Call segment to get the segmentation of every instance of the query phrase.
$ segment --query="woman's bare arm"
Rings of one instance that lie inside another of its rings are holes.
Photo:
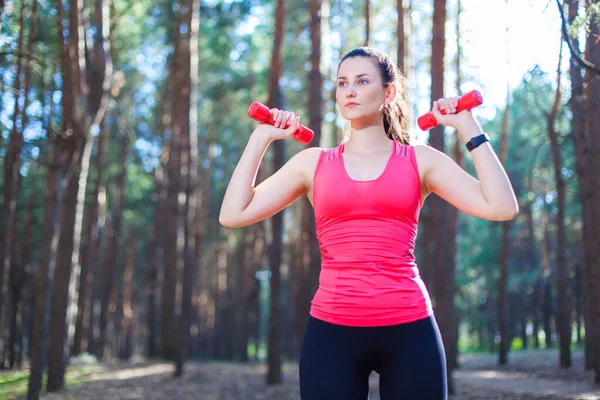
[[[290,137],[297,128],[299,123],[297,117],[287,131],[262,123],[252,134],[244,151],[233,173],[225,194],[220,211],[219,220],[220,224],[224,226],[234,228],[246,226],[268,218],[287,206],[309,190],[311,181],[307,168],[319,154],[320,149],[314,148],[305,149],[294,156],[280,169],[254,188],[259,165],[271,141]],[[280,118],[287,121],[288,117],[284,116]]]
[[[508,176],[490,144],[486,142],[470,152],[475,167],[478,180],[468,174],[449,157],[440,151],[427,146],[418,146],[417,150],[426,161],[426,168],[424,182],[426,191],[435,193],[462,211],[481,218],[498,221],[514,219],[518,213],[519,206]],[[439,112],[438,106],[434,104],[434,112],[440,123],[451,124],[455,126],[458,134],[465,142],[482,133],[480,126],[467,110],[458,114],[442,116]]]

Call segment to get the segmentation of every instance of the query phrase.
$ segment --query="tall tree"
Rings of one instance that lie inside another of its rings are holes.
[[[507,361],[508,345],[509,341],[506,318],[508,309],[507,302],[508,266],[509,242],[510,228],[511,224],[510,221],[503,221],[501,225],[502,227],[502,244],[499,263],[500,271],[500,275],[498,281],[497,322],[500,335],[500,341],[498,351],[498,361],[499,365],[505,365]],[[504,165],[508,154],[509,112],[510,108],[510,91],[507,80],[506,104],[502,116],[501,135],[500,142],[499,161]],[[507,71],[509,62],[509,51],[508,34],[509,28],[507,23],[506,28],[506,37]],[[508,0],[504,1],[508,7]]]
[[[189,72],[186,77],[181,77],[187,86],[186,107],[187,113],[182,115],[182,118],[187,119],[187,132],[183,132],[182,151],[182,164],[188,167],[183,169],[182,180],[185,186],[184,241],[184,266],[182,286],[181,307],[179,321],[178,350],[176,364],[175,376],[179,377],[183,376],[184,363],[187,357],[189,338],[190,322],[192,310],[192,296],[196,279],[198,253],[195,242],[197,221],[196,214],[197,210],[196,203],[197,199],[200,194],[197,179],[199,163],[198,142],[198,82],[199,76],[198,61],[198,39],[200,0],[187,0],[185,6],[187,10],[185,22],[189,28],[185,37],[184,56],[185,70]]]
[[[182,48],[183,35],[189,29],[183,27],[183,21],[188,8],[180,6],[176,14],[176,22],[173,26],[172,37],[174,48],[169,70],[170,80],[174,83],[175,91],[172,103],[169,148],[168,159],[166,163],[167,181],[167,191],[164,245],[164,275],[162,295],[161,330],[161,336],[162,356],[169,360],[175,360],[177,350],[176,335],[176,312],[177,306],[176,291],[179,273],[183,266],[182,254],[178,245],[178,239],[181,233],[180,218],[182,212],[179,201],[179,195],[182,187],[181,176],[182,161],[181,156],[183,128],[181,113],[189,111],[184,105],[185,100],[189,95],[189,87],[182,81],[186,75],[189,80],[189,60],[186,68],[184,52]]]
[[[592,360],[591,364],[596,370],[596,382],[600,383],[600,271],[597,267],[600,263],[600,178],[597,173],[587,173],[589,203],[591,207],[591,218],[590,223],[593,230],[590,246],[593,252],[589,261],[590,274],[588,303],[590,307],[586,323],[587,331],[592,337],[590,343],[592,347],[591,352]],[[597,133],[597,128],[600,124],[600,79],[600,73],[588,68],[585,73],[584,82],[584,88],[586,115],[586,126],[588,142],[588,159],[589,171],[600,171],[600,137]],[[600,22],[594,17],[590,22],[586,45],[586,60],[595,65],[600,65],[600,48],[597,43],[600,32]],[[594,0],[588,6],[599,6],[600,0]]]
[[[447,333],[446,349],[447,363],[451,365],[452,370],[458,367],[458,329],[457,312],[454,303],[455,284],[456,264],[457,237],[459,220],[459,210],[454,207],[449,207],[448,212],[449,234],[448,265],[448,274],[452,279],[450,291],[452,292],[452,307],[449,306],[446,311],[451,313],[449,317],[452,325],[452,329],[448,329]],[[461,62],[463,57],[461,39],[462,35],[460,27],[462,9],[461,0],[458,0],[457,4],[455,26],[456,42],[457,50],[455,58],[456,84],[455,83],[456,93],[460,93],[462,82]],[[454,135],[454,141],[453,154],[455,162],[462,167],[462,143],[458,135]]]
[[[268,363],[267,384],[273,384],[282,383],[281,366],[281,334],[280,275],[283,247],[283,210],[271,217],[272,227],[272,241],[269,248],[269,261],[271,272],[270,316],[268,346]],[[275,14],[275,27],[274,38],[269,75],[268,88],[269,92],[268,107],[282,109],[284,103],[279,82],[282,72],[282,59],[281,55],[286,21],[286,0],[277,0]],[[282,139],[272,142],[273,154],[272,168],[275,172],[282,167],[285,161],[285,143]]]
[[[19,194],[21,180],[20,178],[21,152],[23,145],[23,130],[26,124],[27,115],[26,110],[29,98],[28,94],[31,77],[31,63],[34,32],[37,15],[37,1],[34,2],[30,20],[29,38],[27,43],[26,62],[23,57],[25,47],[24,42],[26,30],[25,17],[27,8],[25,0],[21,0],[19,23],[19,30],[16,59],[16,70],[14,82],[15,96],[12,128],[10,134],[10,141],[5,155],[2,194],[3,194],[0,223],[0,332],[4,332],[4,301],[5,297],[6,276],[9,270],[12,245],[16,222],[16,206]],[[25,69],[24,105],[23,109],[20,108],[21,86],[21,75]],[[0,366],[4,366],[5,351],[1,351]],[[17,120],[21,118],[21,123]]]
[[[429,217],[426,221],[425,227],[429,232],[429,237],[432,242],[424,262],[431,263],[435,272],[435,280],[433,289],[434,299],[437,310],[436,317],[442,337],[445,349],[451,348],[449,341],[453,336],[452,310],[453,306],[454,279],[453,272],[448,270],[448,242],[455,239],[449,237],[448,210],[447,203],[435,194],[431,194],[429,200]],[[433,29],[431,63],[431,104],[436,100],[444,97],[444,74],[446,10],[446,0],[434,0],[433,17]],[[439,125],[430,131],[429,144],[439,151],[445,152],[444,139],[444,125]],[[446,363],[448,379],[448,392],[453,393],[454,388],[452,376],[453,369],[450,363]]]
[[[553,105],[549,114],[547,114],[547,128],[553,162],[555,182],[557,194],[557,202],[556,229],[557,241],[555,275],[556,273],[557,307],[557,313],[556,324],[558,333],[560,350],[560,357],[559,362],[561,367],[566,368],[571,366],[571,355],[570,351],[571,333],[571,325],[569,315],[571,301],[567,297],[567,279],[565,245],[566,238],[565,227],[565,181],[563,177],[563,165],[558,133],[555,126],[559,111],[562,91],[561,82],[562,42],[561,42],[557,71],[557,87]]]
[[[64,152],[60,152],[62,146],[70,142],[72,138],[58,134],[48,135],[48,143],[47,158],[48,164],[46,178],[44,187],[43,216],[42,230],[40,240],[40,252],[38,266],[32,270],[32,284],[33,302],[30,353],[30,373],[28,387],[27,400],[38,400],[42,387],[42,379],[46,357],[47,335],[47,311],[46,307],[51,289],[49,273],[53,252],[52,244],[57,230],[55,221],[58,220],[58,209],[62,196],[59,192],[59,187],[61,167],[60,161],[64,161]],[[43,129],[48,133],[52,132],[49,125],[49,117]],[[50,70],[48,75],[52,76],[54,71]],[[62,19],[59,19],[59,26],[61,27]],[[59,30],[60,36],[62,39],[62,30]],[[42,88],[43,86],[44,75],[42,75]],[[57,9],[62,13],[62,8]]]
[[[75,243],[72,256],[73,264],[73,269],[69,286],[69,311],[66,315],[69,319],[69,332],[76,332],[79,326],[79,337],[69,337],[69,341],[73,343],[74,350],[81,351],[81,341],[84,336],[82,332],[86,302],[88,295],[90,260],[84,259],[81,263],[82,247],[82,238],[85,200],[93,146],[96,141],[96,132],[100,131],[99,145],[103,147],[105,138],[103,133],[104,119],[107,111],[110,85],[112,74],[112,67],[110,45],[110,8],[107,0],[96,0],[94,13],[95,17],[94,27],[95,31],[92,51],[86,50],[87,56],[86,71],[88,91],[85,121],[86,140],[82,155],[79,177],[74,235]],[[92,215],[88,216],[85,239],[90,239],[93,227],[97,225],[97,195],[92,203],[91,208]],[[104,150],[99,147],[97,153],[101,164]],[[87,242],[87,250],[91,250]],[[97,176],[101,176],[100,169]]]
[[[61,390],[64,386],[64,377],[67,358],[65,342],[69,285],[71,273],[71,262],[74,246],[75,213],[71,211],[76,209],[79,178],[76,172],[80,166],[81,154],[85,140],[83,111],[81,107],[83,96],[82,72],[84,71],[84,42],[82,22],[82,12],[83,4],[81,0],[69,0],[68,41],[63,37],[63,21],[64,13],[60,4],[57,16],[59,27],[59,35],[63,83],[62,105],[64,122],[66,126],[66,135],[73,140],[61,142],[60,154],[64,167],[64,175],[65,193],[61,204],[60,221],[60,228],[55,261],[54,290],[52,294],[52,307],[51,338],[48,357],[48,371],[47,390],[51,392]]]
[[[582,245],[583,249],[582,260],[583,307],[584,321],[587,328],[591,327],[592,320],[590,315],[592,294],[591,289],[591,275],[595,255],[594,251],[593,226],[591,197],[590,193],[593,189],[588,175],[591,175],[589,155],[588,138],[586,127],[586,118],[584,84],[581,67],[575,54],[571,52],[569,72],[571,83],[571,98],[569,103],[573,116],[571,120],[571,136],[575,150],[575,159],[579,186],[583,227],[582,228]],[[594,343],[592,335],[585,335],[585,365],[587,370],[593,368],[592,364]],[[579,1],[568,1],[568,18],[571,25],[578,15]],[[573,39],[573,44],[578,50],[580,46],[577,36]],[[563,41],[572,40],[568,37],[566,29],[563,29]]]
[[[300,261],[300,282],[297,311],[297,332],[299,343],[301,343],[309,312],[311,295],[315,292],[318,282],[321,261],[318,241],[316,237],[314,211],[307,197],[302,197],[301,237],[300,242],[302,247]],[[309,146],[319,146],[321,139],[321,131],[323,115],[323,78],[321,70],[321,14],[322,0],[310,0],[310,14],[311,50],[310,59],[311,69],[309,75],[310,86],[308,103],[309,117],[309,125],[315,133],[314,137]]]
[[[370,22],[371,18],[370,13],[370,0],[365,0],[364,7],[365,29],[365,37],[364,46],[369,46],[370,44]]]
[[[397,38],[397,63],[400,70],[405,76],[407,75],[405,69],[405,61],[407,53],[407,48],[406,43],[407,41],[405,25],[405,15],[404,0],[396,0],[397,18],[396,34]]]

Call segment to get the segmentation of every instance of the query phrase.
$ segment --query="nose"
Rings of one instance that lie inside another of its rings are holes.
[[[346,87],[345,93],[345,97],[348,98],[353,98],[356,96],[356,92],[354,86],[350,84]]]

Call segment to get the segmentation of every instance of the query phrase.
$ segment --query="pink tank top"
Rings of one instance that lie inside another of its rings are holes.
[[[411,322],[430,316],[433,312],[428,292],[421,278],[415,261],[414,252],[420,206],[420,180],[413,147],[402,145],[394,141],[394,149],[383,172],[377,179],[366,181],[355,181],[347,174],[343,161],[344,143],[332,149],[323,149],[316,167],[313,188],[313,201],[316,224],[316,232],[320,247],[322,262],[318,289],[312,301],[310,315],[330,323],[349,326],[385,326]]]

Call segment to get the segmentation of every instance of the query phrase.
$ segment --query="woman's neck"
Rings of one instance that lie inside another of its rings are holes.
[[[385,132],[383,124],[382,122],[381,124],[369,125],[352,124],[351,129],[350,137],[344,145],[344,151],[363,154],[370,154],[385,151],[389,151],[390,141]]]

